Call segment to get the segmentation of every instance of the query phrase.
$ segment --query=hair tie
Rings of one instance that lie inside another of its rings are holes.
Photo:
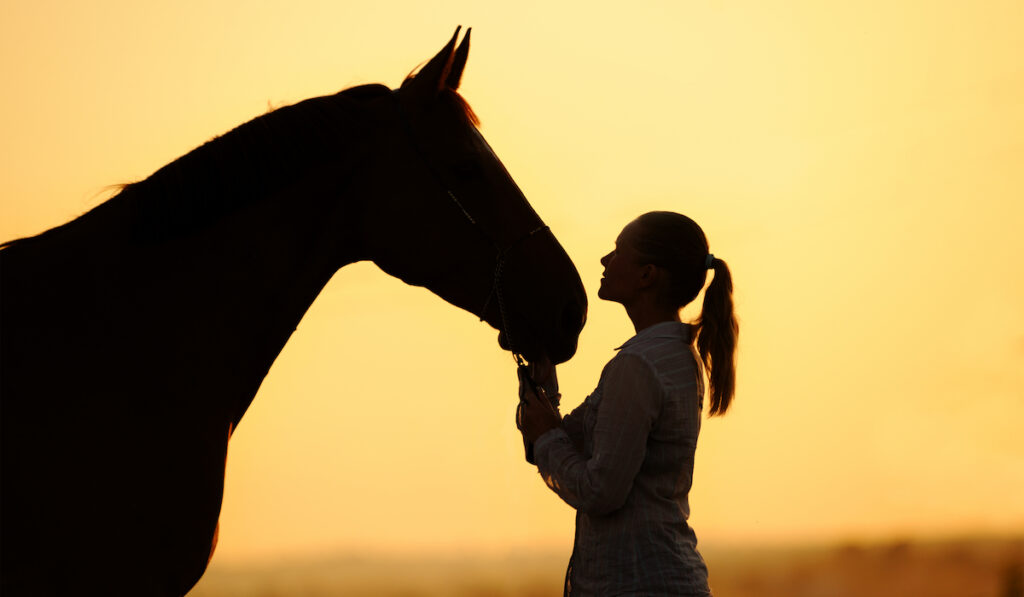
[[[715,259],[714,255],[709,253],[706,258],[705,263],[705,268],[708,269],[713,269],[713,266]]]

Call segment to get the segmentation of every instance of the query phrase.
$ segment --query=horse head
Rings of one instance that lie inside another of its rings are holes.
[[[364,247],[368,257],[388,273],[410,284],[426,287],[450,303],[476,315],[501,332],[498,339],[502,347],[531,360],[547,357],[557,364],[572,358],[586,317],[587,301],[579,274],[563,248],[542,221],[480,133],[475,115],[457,91],[469,51],[469,30],[457,48],[458,28],[449,43],[416,74],[410,77],[385,100],[395,117],[382,120],[378,143],[364,173],[378,181],[364,207]]]

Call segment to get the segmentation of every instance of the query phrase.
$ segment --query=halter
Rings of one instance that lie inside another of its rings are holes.
[[[408,118],[400,102],[395,95],[397,90],[392,92],[392,96],[396,98],[399,113],[411,145],[429,172],[466,219],[495,249],[495,265],[491,288],[478,315],[481,321],[485,320],[487,310],[491,303],[492,299],[496,299],[501,321],[502,332],[517,365],[525,367],[526,363],[521,354],[517,351],[509,328],[501,280],[506,259],[510,251],[534,235],[543,231],[550,231],[549,226],[543,224],[519,237],[502,249],[495,239],[473,217],[458,198],[445,183],[443,179],[427,158],[425,153],[417,142]]]

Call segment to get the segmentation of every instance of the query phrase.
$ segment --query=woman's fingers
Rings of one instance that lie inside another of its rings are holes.
[[[557,408],[551,402],[543,388],[538,388],[538,395],[534,395],[534,401],[531,406],[539,409],[538,416],[557,426],[561,421],[561,416]]]
[[[535,407],[539,405],[540,396],[538,396],[538,392],[544,391],[539,387],[535,393],[534,389],[527,384],[525,388],[524,398],[528,405]]]
[[[544,387],[536,387],[521,377],[520,392],[520,403],[516,410],[517,426],[523,433],[526,438],[531,441],[547,430],[558,426],[561,422],[561,417],[556,408],[551,402]]]
[[[529,364],[530,373],[533,378],[538,384],[545,385],[554,380],[554,371],[555,367],[546,356]]]
[[[538,388],[538,394],[537,399],[539,404],[548,411],[553,412],[554,410],[553,406],[550,401],[544,388]]]
[[[528,386],[526,386],[522,401],[527,409],[535,410],[543,407],[541,398],[538,394],[538,392],[543,392],[543,390],[538,388],[538,391],[536,392]]]

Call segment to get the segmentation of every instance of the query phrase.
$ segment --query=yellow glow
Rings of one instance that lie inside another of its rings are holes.
[[[1024,18],[1017,2],[648,2],[639,7],[588,2],[444,3],[147,3],[107,0],[93,3],[23,3],[5,8],[0,24],[0,241],[39,232],[90,209],[106,185],[139,179],[210,138],[275,106],[370,81],[397,86],[408,72],[439,50],[457,24],[473,26],[473,47],[461,90],[483,121],[483,133],[578,265],[593,303],[578,356],[560,370],[565,404],[577,405],[594,386],[602,365],[632,330],[620,306],[596,302],[599,260],[627,220],[651,208],[680,210],[702,223],[715,253],[733,267],[741,326],[738,396],[732,413],[704,424],[692,496],[693,522],[702,543],[755,542],[1024,529],[1024,445],[1019,436],[1024,414],[1024,200],[1024,56],[1019,47]],[[511,359],[497,348],[494,331],[431,295],[362,264],[341,270],[308,314],[277,362],[231,442],[217,563],[342,550],[487,552],[571,546],[573,512],[546,489],[523,459],[513,420],[515,377]]]

